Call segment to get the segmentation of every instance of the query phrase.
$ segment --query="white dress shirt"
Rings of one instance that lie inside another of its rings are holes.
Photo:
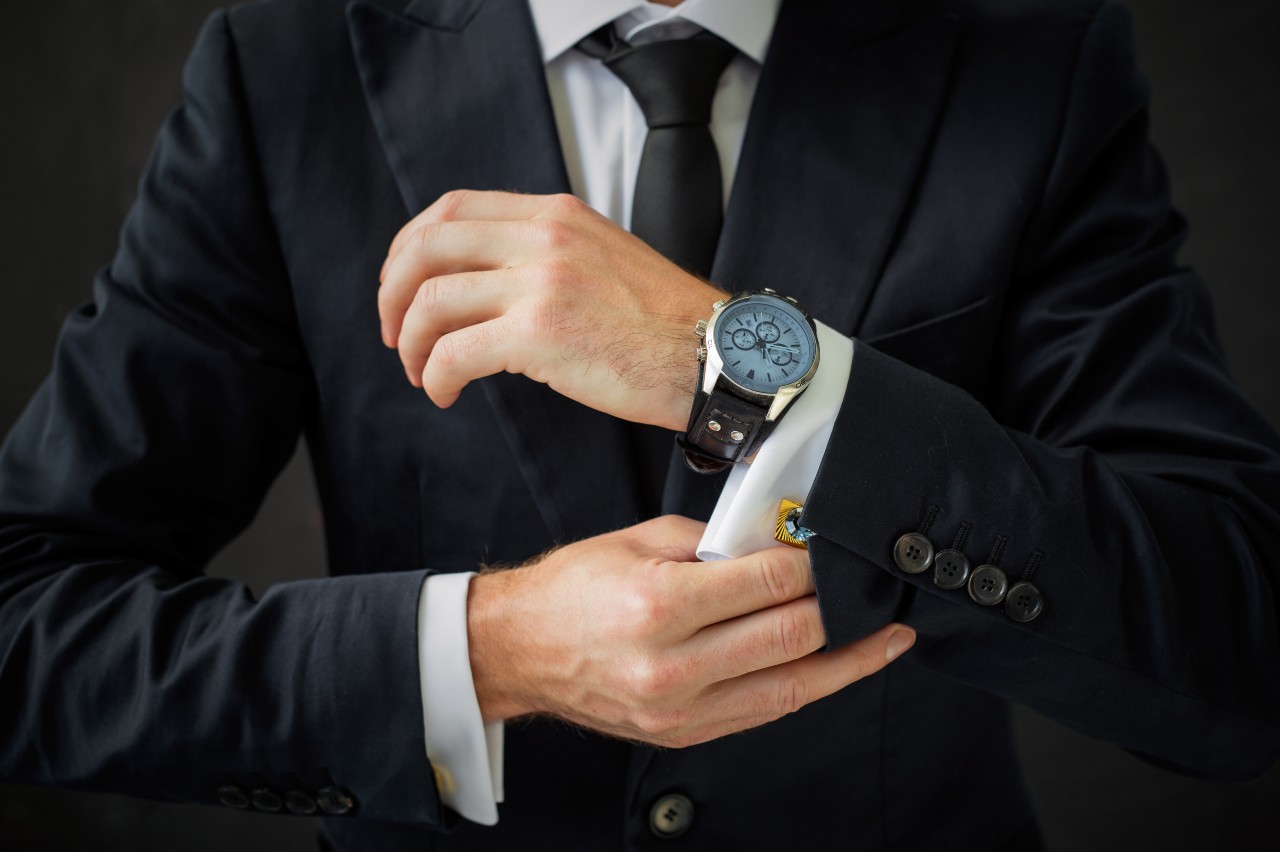
[[[642,112],[626,86],[600,62],[573,48],[578,41],[612,20],[618,35],[633,44],[668,38],[684,38],[705,28],[740,50],[721,77],[712,107],[710,128],[720,159],[726,203],[730,194],[754,92],[781,0],[687,0],[674,8],[638,0],[528,0],[546,68],[549,92],[572,192],[622,227],[629,227],[632,196],[647,129]],[[443,803],[470,820],[490,826],[498,821],[497,804],[503,800],[502,761],[503,723],[482,721],[470,671],[466,626],[466,599],[471,573],[430,576],[423,587],[419,608],[419,660],[427,754],[433,765]],[[750,465],[738,464],[731,473],[697,553],[702,560],[738,557],[774,545],[773,526],[780,498],[803,502],[813,482],[847,383],[854,342],[818,323],[821,365],[809,390],[796,401]]]

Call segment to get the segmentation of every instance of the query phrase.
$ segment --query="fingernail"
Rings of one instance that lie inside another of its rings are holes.
[[[887,641],[886,652],[886,662],[891,662],[897,658],[913,646],[915,639],[915,635],[913,631],[905,629],[901,629],[894,632]]]

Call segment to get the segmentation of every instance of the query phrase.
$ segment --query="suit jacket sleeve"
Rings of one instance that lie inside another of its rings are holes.
[[[1271,428],[1241,397],[1227,373],[1203,283],[1175,260],[1185,227],[1169,206],[1165,175],[1147,140],[1147,91],[1135,68],[1128,14],[1118,5],[1102,5],[1082,42],[1052,169],[1022,243],[1018,273],[1000,294],[1003,321],[981,400],[867,345],[858,349],[840,416],[804,514],[829,642],[838,646],[896,619],[919,629],[913,662],[1004,696],[1080,729],[1176,767],[1228,779],[1261,773],[1274,762],[1280,742],[1280,646],[1277,642],[1277,556],[1280,552],[1280,444]],[[913,576],[897,569],[892,553],[898,536],[917,529],[936,506],[928,534],[937,549],[950,548],[964,523],[971,525],[965,550],[973,566],[987,561],[999,536],[1007,539],[999,562],[1013,584],[1030,564],[1045,604],[1040,617],[1025,624],[933,583],[933,571]]]
[[[257,601],[242,584],[201,575],[208,558],[249,522],[266,489],[292,452],[313,394],[293,312],[288,280],[262,190],[227,18],[219,13],[204,28],[184,76],[185,100],[162,132],[114,261],[95,281],[95,301],[70,317],[59,340],[54,370],[12,432],[0,456],[0,730],[0,772],[9,779],[212,803],[221,784],[285,789],[335,783],[354,795],[361,816],[438,823],[441,811],[424,749],[415,637],[421,573],[369,575],[279,584]]]

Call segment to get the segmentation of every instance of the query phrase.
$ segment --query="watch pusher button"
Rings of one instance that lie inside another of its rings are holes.
[[[697,356],[699,363],[705,363],[708,353],[707,347],[704,345],[700,345],[697,349]]]
[[[707,329],[707,320],[703,319],[699,319],[695,325],[695,334],[700,337],[705,336]]]
[[[725,304],[725,300],[718,300],[713,303],[713,310],[717,310],[721,308]]]
[[[771,288],[766,288],[761,289],[766,293],[776,295],[777,291]]]

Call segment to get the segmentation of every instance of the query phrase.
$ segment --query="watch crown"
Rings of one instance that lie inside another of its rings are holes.
[[[723,300],[718,300],[713,303],[713,310],[717,310],[721,308],[725,304]]]
[[[695,334],[699,337],[704,337],[707,330],[707,321],[704,319],[699,319],[695,325]]]
[[[705,363],[707,356],[707,349],[705,345],[700,345],[697,349],[697,355],[699,363]]]

